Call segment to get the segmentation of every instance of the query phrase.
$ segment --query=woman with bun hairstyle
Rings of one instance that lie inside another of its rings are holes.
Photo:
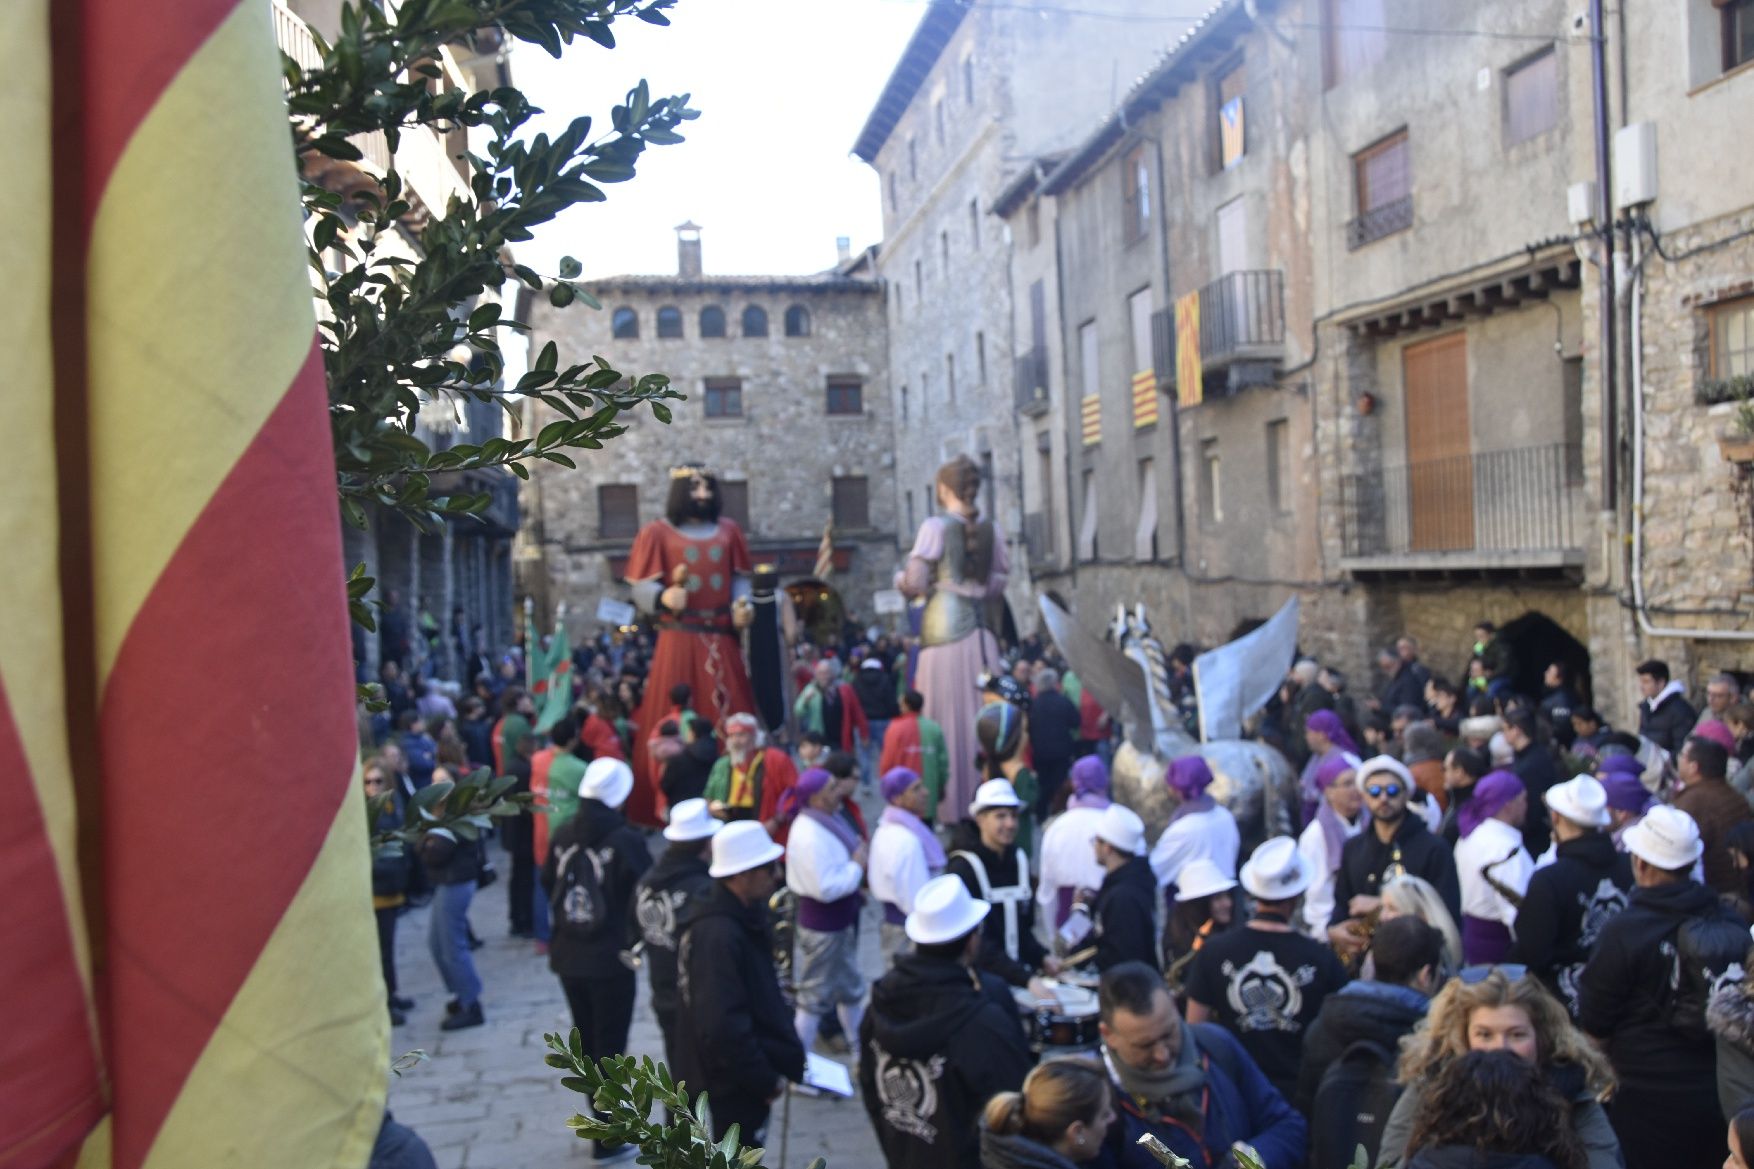
[[[1096,1160],[1115,1115],[1108,1076],[1100,1065],[1085,1059],[1054,1059],[1038,1065],[1026,1076],[1020,1092],[1002,1092],[988,1101],[980,1128],[980,1163],[983,1169],[1067,1169]]]

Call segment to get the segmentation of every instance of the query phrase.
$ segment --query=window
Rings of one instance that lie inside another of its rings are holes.
[[[826,385],[826,412],[831,415],[863,415],[862,392],[862,379],[856,376],[829,376]]]
[[[947,354],[945,359],[946,375],[947,401],[954,403],[956,398],[955,354]]]
[[[969,204],[970,234],[971,250],[978,250],[980,246],[980,215],[978,199],[971,199]]]
[[[1723,67],[1726,72],[1754,60],[1754,0],[1713,0],[1721,9],[1723,53]]]
[[[899,411],[901,421],[906,422],[909,416],[909,390],[907,385],[903,384],[900,388],[899,403]],[[909,526],[912,527],[911,520]]]
[[[638,504],[638,488],[634,485],[599,485],[598,490],[599,523],[598,528],[599,539],[630,539],[637,534],[639,527]]]
[[[1139,511],[1135,532],[1134,556],[1137,561],[1154,562],[1158,556],[1157,493],[1153,458],[1139,460],[1138,467]]]
[[[977,332],[975,336],[977,384],[985,385],[986,381],[986,359],[984,339],[984,332]]]
[[[673,306],[663,306],[658,309],[656,314],[657,336],[661,339],[677,339],[684,337],[682,317],[680,310]]]
[[[948,278],[950,271],[950,247],[948,230],[942,230],[940,234],[941,272]]]
[[[747,480],[729,481],[721,479],[719,483],[722,516],[735,522],[746,533],[750,531],[749,484]]]
[[[1216,122],[1214,136],[1218,169],[1227,170],[1243,158],[1246,146],[1246,130],[1244,114],[1244,93],[1246,86],[1246,71],[1240,61],[1221,75],[1216,82],[1215,103]]]
[[[801,305],[794,305],[787,308],[784,318],[785,335],[789,337],[807,337],[811,335],[811,318],[808,309]]]
[[[1505,81],[1505,111],[1507,144],[1517,144],[1538,136],[1554,128],[1558,119],[1557,55],[1551,47],[1518,65],[1507,73]]]
[[[1720,379],[1754,374],[1754,296],[1716,306],[1711,311],[1710,321],[1711,343],[1710,369],[1712,377]]]
[[[832,509],[834,526],[839,529],[864,529],[870,527],[868,506],[867,479],[863,476],[834,477],[832,485]]]
[[[1354,248],[1412,226],[1411,159],[1407,133],[1404,129],[1354,155],[1353,159],[1357,209],[1357,217],[1349,227],[1349,246]]]
[[[944,108],[944,102],[941,97],[934,100],[933,105],[934,126],[937,144],[941,147],[945,145],[946,139]]]
[[[616,309],[612,316],[612,336],[616,339],[637,339],[639,335],[639,320],[637,312],[633,308],[624,306]]]
[[[907,150],[910,181],[918,181],[917,158],[917,146],[916,141],[911,135],[907,140]]]
[[[1123,161],[1123,225],[1125,241],[1130,244],[1143,239],[1148,231],[1150,220],[1149,174],[1144,147],[1133,148]]]
[[[965,103],[972,106],[975,99],[975,86],[974,67],[971,55],[963,57],[961,63],[964,97]]]
[[[915,531],[915,493],[910,489],[904,492],[905,522],[906,531],[911,532]]]
[[[707,418],[737,418],[743,415],[740,378],[707,378],[704,384],[705,413]]]
[[[747,337],[768,337],[768,319],[766,311],[759,306],[750,305],[743,310],[741,318],[742,336]]]
[[[1080,326],[1078,335],[1079,339],[1081,384],[1083,397],[1099,396],[1100,390],[1098,352],[1098,339],[1095,321],[1089,321]]]
[[[1209,526],[1221,523],[1223,519],[1221,483],[1221,463],[1218,441],[1215,437],[1200,441],[1200,511],[1202,523]]]
[[[1080,516],[1077,556],[1082,561],[1095,561],[1098,556],[1098,536],[1097,489],[1095,471],[1086,469],[1082,475],[1082,504]]]
[[[1268,505],[1271,512],[1282,513],[1290,511],[1289,485],[1286,478],[1291,472],[1288,420],[1281,419],[1268,422],[1266,426],[1266,485]]]
[[[699,335],[703,338],[724,338],[726,334],[726,319],[724,311],[721,307],[713,305],[702,308],[699,318]]]
[[[1323,0],[1322,9],[1324,32],[1324,77],[1326,87],[1331,88],[1368,70],[1384,57],[1386,49],[1385,0]]]

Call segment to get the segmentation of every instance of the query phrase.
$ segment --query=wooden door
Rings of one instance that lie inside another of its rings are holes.
[[[1474,494],[1465,333],[1459,332],[1406,348],[1403,354],[1406,430],[1409,548],[1413,551],[1439,551],[1469,549],[1474,546]]]

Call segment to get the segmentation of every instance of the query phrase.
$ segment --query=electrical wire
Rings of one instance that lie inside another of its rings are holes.
[[[1692,259],[1754,235],[1754,227],[1745,228],[1730,235],[1672,255],[1664,250],[1662,239],[1646,215],[1639,215],[1633,221],[1634,226],[1651,240],[1654,251],[1666,262],[1671,264]]]

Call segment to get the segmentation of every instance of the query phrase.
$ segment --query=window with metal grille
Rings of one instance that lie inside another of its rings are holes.
[[[1348,226],[1348,243],[1355,248],[1412,226],[1411,152],[1407,133],[1404,128],[1353,156],[1357,217]]]
[[[1513,145],[1536,137],[1554,128],[1558,120],[1558,69],[1556,53],[1551,47],[1517,65],[1507,72],[1505,80],[1506,142]]]
[[[743,310],[741,317],[742,336],[747,337],[768,337],[768,317],[766,311],[759,306],[751,305]]]
[[[624,306],[616,309],[612,316],[612,336],[616,339],[637,339],[639,335],[639,316],[633,308]]]
[[[684,336],[682,315],[679,309],[673,306],[663,306],[658,309],[656,317],[657,327],[657,336],[661,339],[678,339]]]
[[[721,307],[714,305],[702,308],[699,318],[699,335],[704,338],[724,338],[726,334],[726,319],[724,311]]]
[[[599,485],[597,492],[599,513],[598,535],[604,539],[629,539],[637,534],[639,526],[638,503],[638,488],[634,485]]]
[[[832,376],[827,379],[826,388],[826,412],[831,415],[858,415],[863,413],[862,394],[862,379],[854,376]]]
[[[704,385],[704,401],[706,418],[733,418],[743,416],[740,378],[707,378]]]
[[[832,510],[834,527],[842,529],[864,529],[869,527],[867,480],[864,476],[834,477],[832,487]]]

